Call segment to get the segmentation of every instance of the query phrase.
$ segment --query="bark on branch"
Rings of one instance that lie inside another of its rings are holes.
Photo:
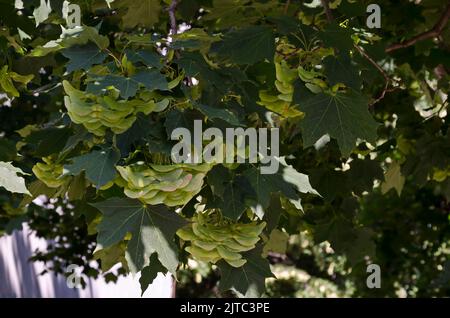
[[[431,38],[438,37],[442,32],[446,26],[450,18],[450,4],[448,4],[446,9],[442,15],[439,20],[432,29],[417,35],[411,38],[400,43],[396,43],[391,45],[386,48],[385,53],[389,53],[399,49],[405,48],[411,46],[420,41],[425,40]]]
[[[172,1],[170,5],[167,9],[169,15],[172,34],[173,35],[177,34],[177,28],[178,30],[175,13],[177,5],[178,5],[178,0],[172,0]]]
[[[328,22],[331,22],[333,19],[333,15],[329,6],[329,1],[327,0],[321,0],[321,3],[324,8],[325,12]]]

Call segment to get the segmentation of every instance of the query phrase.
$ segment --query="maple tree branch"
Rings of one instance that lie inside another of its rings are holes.
[[[442,15],[439,20],[432,29],[417,35],[411,38],[400,43],[396,43],[391,45],[386,48],[385,53],[389,53],[399,49],[405,48],[411,46],[420,41],[431,38],[437,37],[441,34],[448,22],[450,18],[450,4],[448,4],[446,9]]]
[[[291,0],[287,0],[284,7],[284,14],[287,14],[288,10]]]
[[[391,79],[387,73],[382,69],[380,65],[367,54],[364,49],[355,44],[354,45],[354,46],[365,59],[366,59],[381,73],[385,80],[385,85],[382,92],[381,93],[375,100],[370,103],[369,107],[373,107],[373,105],[377,103],[384,98],[387,92],[389,92],[393,91],[399,87],[397,87],[389,88],[389,84],[392,82],[396,82],[395,80]]]
[[[329,6],[329,1],[327,0],[321,0],[321,3],[324,8],[325,12],[328,22],[331,22],[333,19],[333,15]]]
[[[353,46],[358,50],[360,54],[370,62],[378,71],[382,74],[386,81],[390,80],[389,76],[387,74],[376,61],[375,61],[366,53],[364,49],[355,44]]]
[[[167,10],[169,14],[171,29],[173,35],[177,34],[177,24],[175,14],[176,8],[178,4],[178,0],[172,0],[171,4],[170,5],[167,9]]]

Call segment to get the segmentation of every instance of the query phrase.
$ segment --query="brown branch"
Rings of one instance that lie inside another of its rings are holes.
[[[328,22],[331,22],[333,19],[333,15],[331,10],[329,6],[329,1],[327,0],[321,0],[321,3],[324,8],[325,12]]]
[[[168,13],[169,13],[170,23],[171,27],[172,35],[176,35],[177,33],[177,28],[178,30],[175,14],[176,8],[178,4],[178,0],[172,0],[171,4],[170,5],[167,9]]]
[[[431,38],[438,37],[442,32],[446,26],[450,18],[450,4],[448,4],[446,9],[438,21],[433,28],[427,31],[413,37],[400,43],[396,43],[391,45],[386,48],[385,53],[389,53],[399,49],[405,48],[413,45],[420,41],[425,40]]]
[[[284,14],[287,14],[288,10],[291,0],[287,0],[284,7]]]
[[[390,92],[396,89],[397,89],[397,87],[389,88],[390,83],[392,82],[396,82],[395,80],[391,79],[387,73],[382,69],[380,65],[367,54],[364,49],[354,44],[354,46],[365,59],[366,59],[381,73],[385,80],[385,85],[383,90],[379,96],[375,100],[370,103],[369,107],[373,107],[373,105],[377,103],[384,98],[387,92]]]
[[[382,69],[380,65],[375,61],[366,53],[364,49],[355,44],[353,46],[358,50],[361,55],[365,58],[381,73],[385,79],[386,80],[390,80],[390,79],[386,72]]]

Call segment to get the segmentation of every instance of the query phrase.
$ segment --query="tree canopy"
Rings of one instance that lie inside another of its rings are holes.
[[[70,0],[0,0],[0,233],[7,235],[26,221],[42,237],[55,240],[49,252],[36,254],[33,259],[51,261],[49,268],[60,273],[70,264],[81,265],[88,276],[103,275],[113,281],[117,275],[140,272],[143,292],[159,272],[172,274],[177,280],[187,270],[189,258],[212,267],[217,274],[220,293],[230,290],[251,297],[270,292],[265,287],[280,259],[301,268],[307,243],[313,254],[327,241],[327,252],[343,259],[340,273],[328,270],[329,280],[344,278],[354,283],[356,295],[393,295],[431,296],[448,294],[450,263],[450,137],[448,116],[450,19],[450,5],[445,0],[400,1],[378,1],[381,27],[373,28],[374,11],[366,10],[371,1],[338,0],[330,1],[250,0]],[[176,142],[170,138],[176,128],[185,128],[195,134],[194,120],[200,120],[204,128],[279,129],[279,170],[273,174],[262,174],[260,162],[191,164],[174,162],[171,151]],[[383,278],[382,289],[366,289],[366,265],[379,263]],[[123,267],[113,273],[108,270],[119,262]],[[89,264],[94,258],[101,265],[98,270]]]

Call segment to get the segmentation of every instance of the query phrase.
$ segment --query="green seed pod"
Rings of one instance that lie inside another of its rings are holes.
[[[63,176],[63,165],[54,163],[50,157],[42,158],[45,163],[36,163],[32,170],[36,177],[46,184],[49,188],[59,188],[66,184],[70,178],[69,176]]]
[[[260,235],[266,224],[265,222],[238,223],[223,219],[218,210],[208,210],[204,212],[199,212],[192,217],[191,223],[177,231],[177,235],[183,240],[191,244],[185,249],[197,260],[215,263],[220,260],[224,260],[233,267],[239,267],[245,264],[246,260],[242,258],[241,253],[255,248],[255,244],[259,241]]]
[[[159,112],[165,109],[169,103],[168,98],[158,102],[152,100],[142,100],[138,98],[131,100],[118,100],[112,96],[97,96],[91,95],[76,89],[67,81],[63,81],[63,86],[66,93],[64,100],[69,115],[72,121],[78,124],[82,124],[86,129],[95,135],[101,137],[105,135],[107,130],[109,129],[116,134],[121,134],[130,128],[136,120],[137,113],[141,112],[147,115],[153,112]]]
[[[168,206],[180,206],[185,204],[191,200],[201,189],[203,185],[203,181],[206,174],[212,166],[208,164],[193,165],[187,164],[157,165],[151,164],[145,164],[141,162],[132,165],[123,167],[119,166],[117,168],[123,181],[121,184],[124,188],[124,194],[131,198],[136,198],[148,204],[164,204]]]
[[[276,79],[274,83],[275,87],[279,94],[263,90],[259,92],[259,99],[258,104],[274,112],[286,117],[294,117],[304,115],[293,105],[291,105],[293,101],[294,83],[297,77],[297,72],[295,69],[291,69],[284,59],[279,62],[275,62],[276,75]]]

